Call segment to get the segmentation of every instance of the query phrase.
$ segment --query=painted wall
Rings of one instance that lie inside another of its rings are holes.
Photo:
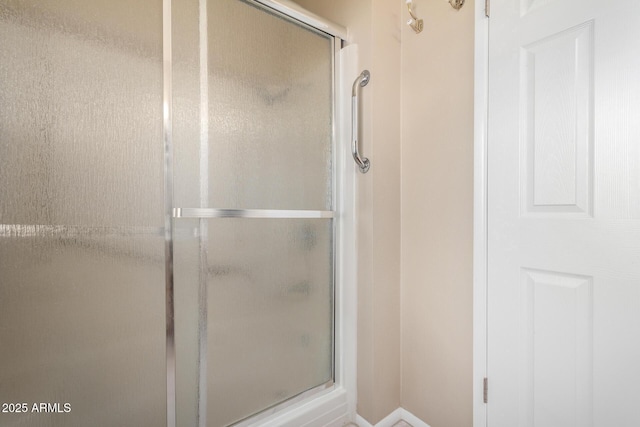
[[[433,427],[470,427],[472,422],[472,261],[473,205],[473,109],[474,1],[468,0],[459,12],[442,0],[414,0],[418,16],[424,19],[424,31],[417,36],[408,26],[403,26],[402,41],[402,192],[402,315],[402,406]]]
[[[349,43],[358,43],[361,68],[371,70],[371,82],[361,91],[363,103],[361,145],[362,154],[370,158],[372,165],[367,175],[358,175],[359,206],[358,247],[359,251],[358,270],[358,413],[373,425],[400,406],[400,166],[400,17],[402,4],[396,1],[382,0],[298,0],[299,4],[316,14],[347,27],[349,31]]]

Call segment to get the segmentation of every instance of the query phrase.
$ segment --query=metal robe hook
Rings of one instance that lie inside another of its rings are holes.
[[[465,0],[448,0],[449,3],[454,9],[459,10],[461,9],[465,2]]]
[[[416,14],[414,12],[412,6],[412,0],[406,0],[406,2],[411,19],[408,20],[407,23],[414,31],[417,34],[421,32],[422,32],[424,26],[423,21],[423,20],[418,18]]]

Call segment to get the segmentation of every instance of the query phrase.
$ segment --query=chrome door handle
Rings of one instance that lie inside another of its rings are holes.
[[[366,173],[370,167],[370,161],[365,157],[360,156],[358,148],[358,119],[359,109],[358,100],[359,88],[367,85],[370,79],[370,74],[368,70],[364,70],[356,79],[353,84],[352,91],[352,155],[359,168],[361,173]]]

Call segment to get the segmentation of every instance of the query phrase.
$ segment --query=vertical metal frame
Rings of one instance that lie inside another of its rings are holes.
[[[166,356],[166,401],[167,427],[176,427],[176,358],[174,312],[174,286],[173,263],[173,220],[172,216],[173,206],[173,156],[172,133],[172,67],[171,12],[172,0],[163,0],[163,135],[164,157],[164,230],[165,264]]]
[[[339,194],[340,188],[338,184],[339,174],[339,145],[338,112],[336,107],[338,99],[337,71],[338,61],[337,52],[339,52],[341,47],[341,40],[337,37],[333,36],[332,50],[331,53],[332,60],[331,64],[332,98],[331,127],[332,125],[332,171],[331,175],[332,181],[332,195],[331,210],[336,213],[332,221],[333,276],[332,303],[332,310],[333,312],[331,330],[333,335],[332,344],[332,369],[331,376],[335,385],[336,381],[336,365],[338,362],[337,352],[340,348],[336,345],[338,331],[336,327],[338,314],[337,305],[337,301],[339,294],[340,278],[338,273],[338,269],[340,258],[340,247],[339,243],[340,235],[339,220],[340,216],[336,214],[341,210]]]
[[[207,332],[208,310],[207,266],[208,262],[208,219],[200,217],[198,240],[199,247],[198,298],[198,362],[197,370],[198,374],[197,393],[198,404],[196,418],[199,427],[207,427],[207,381],[208,373],[207,364],[208,336]],[[200,126],[200,156],[199,203],[201,208],[207,208],[209,204],[209,93],[208,70],[208,23],[207,0],[198,0],[199,49],[199,62]]]

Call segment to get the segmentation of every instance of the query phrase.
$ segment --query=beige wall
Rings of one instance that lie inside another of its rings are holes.
[[[363,90],[364,118],[362,141],[364,154],[372,159],[370,174],[359,176],[360,191],[358,329],[358,413],[373,425],[401,405],[433,427],[470,427],[472,423],[472,247],[473,187],[473,62],[474,2],[469,0],[458,13],[442,0],[414,0],[416,11],[425,23],[425,30],[418,36],[403,23],[408,19],[405,0],[298,0],[300,4],[313,12],[348,28],[350,41],[359,44],[361,69],[368,68],[372,74],[371,84]]]
[[[369,401],[359,400],[364,411],[360,414],[374,424],[400,406],[401,390],[400,354],[394,346],[400,346],[400,231],[400,134],[401,117],[399,108],[401,92],[400,57],[400,4],[387,0],[373,0],[372,26],[372,86],[371,96],[372,110],[372,135],[373,151],[371,157],[373,174],[369,177],[372,187],[370,200],[360,200],[360,206],[370,203],[372,224],[370,231],[372,243],[372,256],[371,277],[368,282],[360,281],[359,285],[371,298],[370,305],[359,304],[361,312],[358,332],[370,325],[369,336],[359,348],[359,361],[367,359],[371,364],[369,373],[373,379],[370,388],[360,389],[362,398]]]
[[[444,1],[416,0],[418,16],[424,19],[425,30],[418,35],[405,25],[402,35],[402,349],[402,406],[433,427],[470,427],[472,423],[472,254],[473,190],[473,100],[474,2],[470,0],[457,12]]]

